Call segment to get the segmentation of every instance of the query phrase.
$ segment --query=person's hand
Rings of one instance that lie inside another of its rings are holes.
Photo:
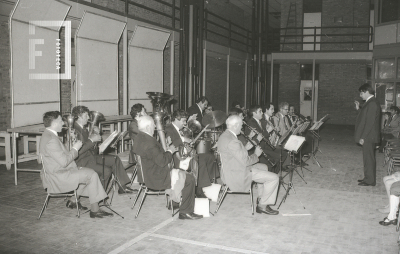
[[[99,134],[93,133],[92,133],[89,138],[91,140],[93,141],[91,142],[100,142],[101,140],[101,136]]]
[[[79,141],[76,141],[72,147],[73,148],[77,150],[78,152],[79,150],[82,146],[82,141],[78,140]]]
[[[261,147],[257,146],[256,145],[255,152],[255,153],[257,156],[258,157],[262,154],[262,150]]]
[[[98,134],[100,134],[100,130],[98,126],[95,126],[94,125],[93,130],[92,132]]]
[[[172,141],[170,136],[167,136],[166,140],[166,144],[168,148],[172,143]]]
[[[246,150],[250,150],[253,146],[254,145],[250,142],[246,142],[248,143],[245,145]]]
[[[188,118],[187,122],[189,122],[189,121],[194,119],[195,121],[197,118],[197,113],[192,115]]]
[[[257,139],[260,143],[263,138],[263,136],[260,132],[257,136]]]
[[[359,145],[363,145],[364,143],[364,139],[360,139],[359,143],[361,144]]]
[[[268,125],[267,130],[267,132],[270,132],[275,129],[274,128],[272,125]]]
[[[356,109],[357,110],[359,110],[360,104],[360,102],[358,101],[354,101]]]
[[[251,131],[248,136],[250,139],[254,137],[256,134],[254,131]]]
[[[167,151],[169,151],[173,154],[177,151],[179,150],[172,144],[167,147]]]

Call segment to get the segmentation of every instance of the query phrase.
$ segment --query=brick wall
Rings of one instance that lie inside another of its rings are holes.
[[[319,118],[326,114],[330,114],[329,124],[354,125],[355,122],[356,112],[354,105],[354,99],[360,100],[358,89],[366,80],[367,73],[365,64],[319,64],[319,83],[318,114]]]
[[[9,73],[11,61],[10,49],[9,40],[9,32],[8,23],[7,19],[0,18],[0,35],[1,33],[0,40],[0,131],[5,131],[6,129],[11,127],[11,106],[10,83],[10,73]]]
[[[327,26],[333,27],[354,26],[365,26],[369,25],[369,16],[370,14],[369,1],[361,0],[347,1],[349,0],[322,0],[322,10],[321,19],[322,27]],[[324,42],[331,41],[349,41],[349,43],[343,44],[321,44],[321,50],[338,50],[342,49],[351,50],[368,50],[368,44],[355,44],[350,41],[355,41],[366,40],[369,36],[322,36],[320,40]],[[330,29],[323,29],[322,33],[332,34],[361,33],[367,33],[368,29],[341,29],[332,28]],[[335,17],[342,18],[342,22],[334,22]]]
[[[300,79],[300,64],[281,64],[279,70],[279,76],[278,99],[278,104],[285,101],[295,106],[296,109],[299,109],[300,103],[299,99]]]

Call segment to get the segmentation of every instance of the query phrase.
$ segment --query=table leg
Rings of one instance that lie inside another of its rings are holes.
[[[13,158],[15,174],[15,185],[17,185],[18,170],[17,167],[17,160],[18,156],[17,151],[17,138],[18,134],[14,132],[13,132],[12,136],[13,142]]]

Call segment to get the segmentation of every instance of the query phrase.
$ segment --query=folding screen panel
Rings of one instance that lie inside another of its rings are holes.
[[[11,128],[42,123],[43,112],[60,109],[60,87],[59,83],[60,75],[58,68],[60,61],[58,54],[62,54],[66,52],[57,51],[61,43],[65,43],[66,51],[70,45],[70,41],[59,41],[59,31],[62,25],[66,27],[66,34],[70,33],[70,27],[64,23],[65,18],[70,8],[70,6],[58,1],[50,0],[19,0],[15,6],[10,18],[11,73],[12,115]],[[68,55],[64,64],[68,64]]]
[[[163,51],[171,33],[170,32],[154,28],[141,26],[137,26],[129,43],[129,56],[128,60],[129,72],[128,79],[129,85],[128,89],[129,101],[129,107],[137,103],[140,103],[144,105],[148,111],[152,111],[152,106],[146,92],[163,92]]]
[[[110,18],[89,12],[85,12],[76,33],[76,62],[77,74],[76,91],[77,97],[76,105],[85,105],[91,110],[99,111],[105,115],[119,115],[118,104],[118,42],[125,27],[126,23]]]

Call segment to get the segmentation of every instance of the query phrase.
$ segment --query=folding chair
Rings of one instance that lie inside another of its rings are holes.
[[[50,197],[65,197],[65,198],[73,196],[75,197],[75,201],[77,205],[78,203],[77,193],[76,190],[72,191],[67,193],[47,193],[47,195],[43,206],[39,215],[38,219],[40,219],[44,211],[47,207]],[[42,156],[40,156],[40,160],[42,161],[42,165],[43,175],[47,175],[46,174],[45,164],[42,158]],[[78,205],[77,206],[77,217],[80,218],[80,211]]]
[[[250,194],[251,204],[252,211],[252,215],[254,215],[254,206],[253,193],[252,189],[253,187],[254,181],[251,182],[250,190],[247,192],[238,192],[230,191],[228,186],[224,183],[221,189],[222,193],[219,197],[217,203],[217,207],[215,211],[215,213],[217,213],[225,197],[228,193],[231,194]],[[222,182],[224,172],[223,168],[223,164],[221,155],[218,153],[219,162],[218,165],[220,166],[220,170],[221,180]]]
[[[135,154],[135,156],[137,164],[136,163],[137,170],[140,170],[142,177],[142,183],[140,183],[140,187],[133,204],[131,208],[132,209],[133,209],[142,191],[144,191],[143,196],[136,214],[134,218],[137,218],[143,204],[146,196],[149,195],[157,195],[164,194],[166,197],[166,206],[168,209],[168,204],[170,204],[172,213],[172,217],[178,212],[175,212],[173,206],[172,201],[173,200],[168,198],[169,195],[164,191],[166,190],[152,190],[145,186],[145,180],[142,167],[141,158],[139,155]]]

